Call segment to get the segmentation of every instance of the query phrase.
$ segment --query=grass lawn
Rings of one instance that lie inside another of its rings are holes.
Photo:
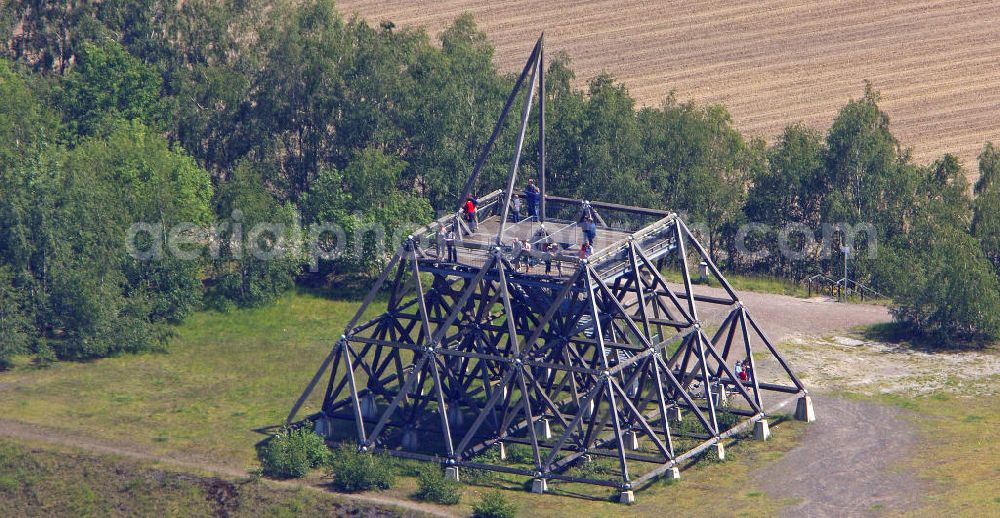
[[[823,296],[823,293],[810,292],[806,285],[785,278],[757,275],[745,275],[722,271],[725,277],[735,291],[740,292],[752,292],[777,294],[805,298],[812,296]],[[863,300],[856,295],[852,295],[846,302],[853,303],[884,305],[890,304],[890,300],[879,298],[867,298]],[[662,273],[667,281],[680,283],[682,278],[679,271],[667,268]],[[719,288],[723,287],[714,277],[710,276],[703,281],[698,281],[693,278],[694,283]],[[692,270],[691,275],[697,278],[697,272]]]
[[[286,413],[359,304],[353,300],[332,300],[303,292],[290,294],[262,309],[196,313],[177,329],[166,354],[131,355],[85,363],[64,362],[40,369],[22,362],[14,370],[0,374],[0,417],[141,446],[158,453],[200,457],[217,464],[246,468],[257,466],[254,445],[267,435],[258,431],[282,423]],[[761,493],[750,481],[749,473],[792,448],[807,425],[789,420],[775,427],[773,440],[765,444],[746,441],[729,446],[727,462],[702,462],[684,471],[678,484],[659,482],[637,493],[637,504],[627,509],[608,500],[614,492],[569,484],[551,484],[549,496],[532,495],[520,488],[524,479],[500,477],[498,485],[511,489],[503,494],[531,516],[563,516],[570,510],[581,516],[609,516],[621,514],[658,514],[667,508],[683,514],[720,515],[770,515],[788,503]],[[0,503],[0,513],[25,500],[24,487],[36,491],[48,510],[76,514],[118,508],[135,513],[198,514],[216,504],[204,501],[212,485],[195,475],[176,477],[156,474],[160,468],[121,466],[118,460],[95,461],[82,457],[33,448],[29,456],[23,446],[0,440],[0,491],[10,504]],[[915,514],[937,515],[946,510],[965,515],[996,515],[1000,507],[1000,396],[967,397],[936,394],[919,398],[879,397],[881,401],[911,409],[926,446],[900,469],[913,470],[929,480],[924,509]],[[307,506],[299,509],[328,509],[311,496],[260,496],[250,487],[242,498],[272,502],[277,513],[287,505]],[[488,486],[466,485],[462,502],[452,512],[466,513]],[[387,495],[408,499],[416,487],[413,477],[403,477]],[[128,493],[132,487],[149,497],[124,504],[108,492]],[[301,415],[318,409],[318,390]],[[84,468],[63,468],[62,457]],[[384,307],[375,303],[372,313]]]
[[[52,448],[48,444],[41,448],[0,439],[0,516],[228,516],[232,517],[247,516],[398,516],[403,513],[396,509],[365,506],[314,489],[282,487],[265,481],[232,481],[146,467],[134,461]]]
[[[255,444],[266,436],[256,430],[280,424],[359,304],[353,301],[334,301],[306,293],[291,294],[262,309],[236,310],[231,313],[205,312],[195,314],[175,330],[177,335],[170,340],[168,353],[124,356],[84,363],[60,362],[41,370],[24,364],[0,377],[0,417],[70,430],[101,438],[119,440],[152,447],[155,452],[179,451],[199,454],[222,464],[250,467],[256,463]],[[301,415],[318,409],[322,395],[316,393]]]
[[[924,507],[914,514],[918,516],[1000,516],[1000,395],[989,395],[981,397],[955,396],[937,392],[930,396],[914,398],[880,397],[876,399],[913,411],[913,421],[921,436],[920,452],[900,467],[912,470],[929,483],[929,491],[924,497]]]
[[[742,275],[729,272],[723,272],[726,279],[736,292],[745,291],[780,294],[804,298],[809,296],[807,288],[802,285],[786,279],[766,276]],[[679,270],[667,268],[661,273],[668,282],[680,283],[682,279]],[[721,284],[710,275],[706,280],[694,283],[720,288]],[[696,271],[691,271],[693,282],[698,275]]]
[[[287,295],[268,307],[227,313],[201,312],[179,326],[166,354],[130,355],[84,363],[61,362],[43,370],[21,362],[14,370],[0,374],[0,414],[5,418],[141,446],[162,454],[200,457],[222,465],[250,468],[257,466],[254,445],[267,436],[258,430],[281,424],[290,408],[357,307],[358,301],[337,301],[302,292]],[[784,503],[765,496],[749,484],[747,475],[754,467],[790,449],[804,426],[790,421],[774,427],[774,439],[766,444],[749,441],[730,446],[726,463],[703,462],[683,472],[681,482],[671,485],[660,482],[636,494],[638,503],[627,512],[652,513],[668,506],[681,512],[719,515],[772,513]],[[551,484],[552,495],[540,496],[518,489],[523,479],[505,479],[506,496],[517,503],[523,512],[539,516],[564,515],[570,508],[584,516],[612,516],[626,509],[607,500],[613,493],[605,489],[586,489],[586,498],[570,497],[585,490],[580,486]],[[467,486],[457,511],[466,513],[485,487]],[[405,478],[388,494],[407,499],[416,487],[413,478]],[[317,410],[322,394],[318,389],[300,415]],[[375,303],[373,313],[385,306]]]
[[[791,420],[787,420],[772,428],[774,433],[771,440],[765,443],[748,440],[727,444],[727,460],[723,462],[704,460],[682,471],[680,480],[674,483],[660,480],[641,490],[636,491],[636,503],[627,507],[612,500],[618,494],[606,488],[594,488],[586,485],[549,481],[549,494],[541,495],[533,494],[521,488],[525,478],[500,475],[495,483],[465,486],[462,500],[456,509],[461,514],[471,514],[472,506],[482,494],[492,490],[497,486],[504,488],[504,496],[518,506],[518,516],[547,517],[563,517],[571,514],[581,517],[660,516],[667,514],[682,516],[772,516],[782,507],[793,502],[769,497],[750,482],[750,474],[754,469],[778,458],[795,445],[806,424]],[[413,491],[405,481],[402,485],[389,491],[405,498]]]

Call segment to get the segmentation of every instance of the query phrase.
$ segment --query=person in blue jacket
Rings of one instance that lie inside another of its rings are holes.
[[[527,184],[524,189],[524,197],[527,203],[528,218],[538,221],[539,217],[538,210],[541,194],[533,179],[529,179]]]

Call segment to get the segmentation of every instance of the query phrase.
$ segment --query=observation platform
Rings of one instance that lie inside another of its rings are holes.
[[[515,263],[513,242],[514,238],[528,242],[528,269],[520,268],[527,275],[561,278],[572,276],[581,262],[580,251],[585,239],[580,222],[586,214],[592,215],[597,227],[592,250],[587,259],[592,268],[605,281],[613,280],[629,268],[629,260],[626,252],[629,240],[635,241],[645,250],[650,260],[654,260],[672,250],[676,242],[672,225],[677,215],[668,211],[546,195],[547,217],[543,223],[520,215],[515,219],[511,208],[501,237],[500,230],[505,197],[500,189],[480,198],[477,210],[477,223],[475,227],[465,220],[461,212],[446,215],[413,233],[421,263],[431,267],[452,266],[460,270],[473,271],[485,264],[498,241],[505,259]],[[456,225],[462,237],[456,243],[458,262],[447,262],[445,253],[439,259],[436,248],[435,233],[442,224],[446,229]],[[559,252],[551,253],[542,251],[542,242],[556,243]],[[546,262],[552,262],[547,274]]]

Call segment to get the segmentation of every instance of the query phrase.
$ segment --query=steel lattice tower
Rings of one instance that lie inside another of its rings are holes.
[[[620,489],[623,501],[631,501],[632,491],[659,477],[679,477],[678,466],[711,448],[723,455],[722,441],[752,427],[759,438],[766,438],[768,413],[798,398],[796,417],[812,421],[812,405],[804,387],[704,249],[676,213],[551,196],[544,192],[544,116],[539,127],[540,219],[549,227],[539,235],[540,221],[511,221],[510,207],[535,90],[544,92],[544,56],[539,38],[466,185],[461,200],[468,196],[513,104],[529,77],[518,139],[506,188],[480,198],[474,229],[456,212],[416,231],[393,256],[288,417],[289,423],[320,380],[327,379],[321,412],[310,417],[323,435],[356,440],[360,448],[380,450],[398,456],[442,462],[450,468],[467,467],[519,474],[535,479],[533,490],[544,491],[549,480],[590,483]],[[505,241],[509,237],[554,243],[559,251],[525,251],[543,272],[522,272]],[[458,261],[446,261],[431,249],[439,224],[459,228]],[[593,255],[581,260],[575,252],[580,242],[579,222],[584,214],[593,216],[599,225]],[[602,478],[572,468],[600,456],[616,459],[616,468]],[[517,443],[530,450],[531,463],[506,463],[507,449]],[[721,290],[696,289],[690,265],[696,264]],[[383,290],[389,294],[384,312],[360,324],[361,318]],[[736,374],[735,361],[749,366],[746,380]],[[544,95],[538,100],[544,114]]]

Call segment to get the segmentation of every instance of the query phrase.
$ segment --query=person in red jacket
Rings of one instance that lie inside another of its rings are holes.
[[[477,231],[478,224],[476,214],[477,203],[475,197],[469,196],[462,209],[464,218],[469,224],[469,228],[473,233]]]

